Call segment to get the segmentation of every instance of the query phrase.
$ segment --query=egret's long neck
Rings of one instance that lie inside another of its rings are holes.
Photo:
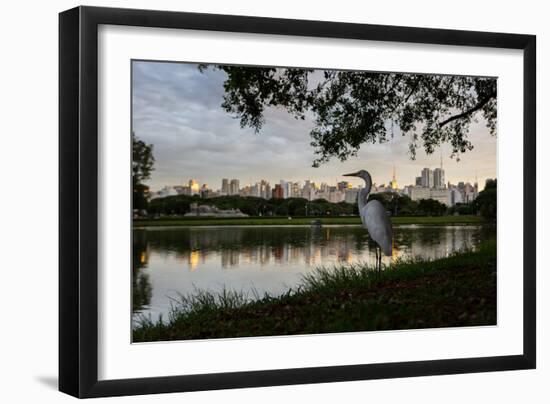
[[[366,185],[365,186],[359,193],[358,198],[358,206],[360,210],[367,202],[368,197],[370,193],[372,185],[371,175],[367,172],[365,176],[361,178],[365,180]]]

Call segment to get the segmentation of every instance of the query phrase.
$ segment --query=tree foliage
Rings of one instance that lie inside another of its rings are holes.
[[[132,131],[132,179],[133,201],[133,209],[147,209],[147,195],[150,188],[143,182],[149,179],[154,168],[154,164],[155,160],[153,154],[153,145],[148,144],[137,138]]]
[[[154,164],[155,160],[153,154],[153,144],[147,144],[135,136],[135,135],[132,131],[132,173],[134,184],[143,184],[143,182],[149,179],[154,168]]]
[[[343,202],[337,203],[331,203],[323,199],[312,201],[308,201],[303,198],[293,198],[281,199],[273,198],[268,200],[257,197],[223,196],[205,199],[198,196],[175,195],[162,198],[157,198],[152,200],[149,205],[149,213],[155,215],[182,215],[190,211],[190,207],[191,203],[197,203],[200,205],[209,205],[214,206],[220,209],[238,209],[242,212],[250,216],[331,216],[350,215],[357,214],[357,205]]]
[[[474,202],[474,209],[482,215],[485,219],[490,220],[496,220],[497,214],[497,179],[491,180],[490,178],[486,183],[484,190],[480,192],[478,196]]]
[[[476,213],[473,203],[457,203],[448,210],[449,215],[450,214],[467,215],[472,215]]]
[[[335,157],[343,161],[357,154],[362,144],[384,142],[394,135],[393,126],[397,125],[403,136],[409,136],[409,149],[412,159],[420,146],[429,154],[444,142],[451,145],[453,157],[459,158],[460,154],[472,149],[474,145],[468,140],[469,126],[480,114],[485,120],[491,134],[496,135],[496,105],[497,87],[495,78],[353,71],[314,70],[310,69],[227,66],[215,66],[227,74],[224,84],[225,93],[222,106],[225,110],[239,119],[242,127],[251,127],[258,133],[266,121],[265,110],[269,107],[284,108],[297,119],[303,120],[310,115],[315,123],[310,134],[315,152],[314,167]],[[201,70],[207,69],[208,65],[200,65]]]
[[[440,216],[446,213],[447,209],[446,205],[436,200],[432,199],[422,199],[418,201],[418,214],[422,215],[431,216]]]
[[[434,199],[422,199],[414,202],[410,197],[390,192],[383,192],[381,193],[371,194],[368,200],[377,200],[381,202],[386,210],[391,213],[392,216],[439,216],[447,213],[448,209],[447,206]]]
[[[310,216],[314,217],[350,215],[355,216],[359,214],[357,204],[344,202],[332,203],[324,199],[309,201],[303,198],[292,198],[282,199],[274,198],[267,200],[259,197],[223,196],[205,199],[199,196],[176,195],[153,199],[149,204],[148,212],[153,215],[183,215],[189,212],[192,203],[215,206],[220,209],[237,209],[250,216]],[[393,216],[438,216],[447,213],[447,206],[433,199],[413,201],[407,196],[388,192],[384,193],[370,194],[369,200],[377,200],[381,202],[386,210]]]

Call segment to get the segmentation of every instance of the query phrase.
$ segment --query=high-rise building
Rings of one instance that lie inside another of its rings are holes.
[[[280,185],[283,191],[283,198],[290,198],[292,195],[292,182],[288,182],[284,180],[280,180]]]
[[[453,206],[457,204],[458,203],[463,203],[463,198],[462,194],[458,188],[454,187],[453,188],[449,188],[449,190],[451,194],[451,205]]]
[[[421,173],[421,186],[427,188],[432,188],[434,183],[434,180],[433,171],[428,168],[424,168]]]
[[[357,203],[357,201],[359,190],[358,188],[349,188],[345,190],[345,196],[344,198],[345,202],[353,204],[353,203]]]
[[[191,195],[194,195],[199,194],[200,190],[200,188],[198,182],[193,179],[190,179],[188,183]]]
[[[330,187],[330,190],[328,194],[328,201],[332,203],[338,203],[344,201],[345,196],[344,192],[338,190],[337,187]]]
[[[430,192],[430,198],[439,201],[439,202],[444,204],[447,206],[452,206],[452,196],[450,190],[444,189],[431,189]]]
[[[390,186],[391,190],[397,190],[398,186],[397,184],[396,177],[395,165],[394,164],[393,169],[392,180],[390,182]]]
[[[265,180],[260,180],[262,181],[258,184],[259,186],[259,197],[261,197],[265,199],[270,199],[272,196],[270,183]]]
[[[434,199],[448,206],[452,206],[452,197],[451,190],[445,189],[432,189],[425,187],[413,187],[411,190],[411,196],[410,196],[413,201],[417,201],[423,199]]]
[[[265,180],[260,180],[262,181],[256,183],[253,185],[248,187],[250,190],[247,195],[264,198],[265,199],[271,199],[272,197],[272,192],[270,184]]]
[[[351,184],[347,181],[342,181],[337,183],[337,187],[339,191],[344,191],[350,188],[351,188]]]
[[[200,194],[201,198],[211,198],[217,196],[216,192],[209,188],[207,184],[203,184],[201,188],[200,189]]]
[[[300,183],[296,182],[292,183],[291,182],[290,197],[295,198],[299,198],[301,195],[301,190]]]
[[[477,197],[477,193],[475,187],[468,182],[469,183],[465,183],[462,189],[463,198],[464,202],[469,203],[473,202]]]
[[[228,195],[229,193],[229,181],[227,178],[223,178],[222,181],[221,191],[222,195]]]
[[[422,186],[422,177],[416,177],[415,180],[415,186]]]
[[[259,183],[257,183],[251,186],[247,186],[243,189],[246,189],[247,192],[243,194],[247,196],[260,197],[260,188]]]
[[[281,184],[275,184],[275,186],[272,192],[272,197],[276,199],[282,199],[284,198],[283,187],[282,188]]]
[[[229,186],[229,194],[232,195],[238,195],[239,193],[239,180],[237,179],[232,179]]]
[[[436,168],[433,172],[434,186],[432,187],[439,189],[445,188],[445,173],[443,169],[441,168]]]
[[[433,187],[438,189],[442,189],[445,188],[445,173],[443,169],[443,165],[442,156],[440,158],[440,167],[435,169],[433,175],[434,179],[434,183]]]
[[[306,199],[310,201],[314,199],[316,190],[315,189],[315,184],[310,181],[311,180],[306,180],[303,187],[301,191],[301,197]]]

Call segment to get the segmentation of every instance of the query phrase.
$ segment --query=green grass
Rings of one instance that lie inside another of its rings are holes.
[[[164,218],[152,220],[134,220],[133,223],[134,228],[157,226],[194,226],[245,225],[310,225],[313,220],[319,219],[322,223],[327,225],[334,224],[361,224],[361,219],[357,216],[352,217],[298,217],[290,220],[286,217],[261,217],[239,218]],[[478,224],[483,221],[480,217],[472,215],[465,215],[463,216],[440,216],[392,217],[392,223],[399,224],[447,225],[456,224]]]
[[[154,322],[143,317],[133,332],[133,342],[172,340],[222,338],[255,336],[310,334],[322,333],[490,325],[496,324],[496,241],[489,241],[475,250],[454,254],[447,258],[430,261],[413,260],[397,262],[378,274],[371,267],[364,265],[343,266],[332,268],[321,268],[304,278],[300,286],[280,297],[258,296],[253,300],[245,293],[226,291],[218,296],[204,291],[191,296],[182,296],[175,302],[167,321]]]

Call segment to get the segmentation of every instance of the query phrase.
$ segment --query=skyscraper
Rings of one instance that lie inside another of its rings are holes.
[[[390,187],[392,190],[396,190],[398,187],[396,179],[396,175],[395,166],[394,164],[393,169],[392,180],[390,182]]]
[[[442,189],[445,188],[445,173],[443,169],[442,156],[440,158],[440,167],[435,169],[433,173],[434,183],[433,187],[438,189]]]
[[[345,196],[344,198],[345,202],[353,204],[353,203],[357,203],[357,201],[359,190],[358,188],[349,188],[345,190]]]
[[[227,178],[223,178],[222,181],[221,193],[224,195],[228,195],[229,193],[229,181]]]
[[[280,185],[283,191],[283,198],[290,198],[292,195],[292,183],[284,180],[280,180]]]
[[[439,188],[437,189],[445,188],[445,175],[444,170],[440,168],[436,168],[433,173],[434,184],[434,188]]]
[[[301,192],[300,183],[296,182],[292,183],[291,182],[290,191],[290,197],[295,198],[301,197]]]
[[[306,180],[301,192],[301,197],[307,199],[307,200],[311,200],[314,195],[315,191],[315,184],[310,181],[311,180]]]
[[[279,199],[283,199],[284,198],[283,191],[281,184],[275,184],[275,186],[272,192],[273,194],[273,198]]]
[[[198,183],[194,179],[190,179],[192,180],[189,180],[189,187],[191,195],[194,195],[199,194],[199,190],[200,188]]]
[[[230,183],[229,190],[229,194],[232,195],[238,195],[239,193],[239,180],[237,179],[232,179]]]
[[[347,189],[351,188],[351,184],[347,181],[340,181],[342,182],[338,182],[337,185],[338,190],[343,192]]]
[[[433,171],[428,168],[424,168],[421,173],[421,186],[427,188],[432,188],[434,184],[434,178]]]
[[[249,191],[247,195],[256,197],[260,197],[261,195],[261,191],[259,183],[254,184],[254,185],[246,187],[244,188],[249,188]]]
[[[259,196],[265,199],[270,199],[272,196],[271,188],[269,183],[265,180],[261,180],[259,184]]]

